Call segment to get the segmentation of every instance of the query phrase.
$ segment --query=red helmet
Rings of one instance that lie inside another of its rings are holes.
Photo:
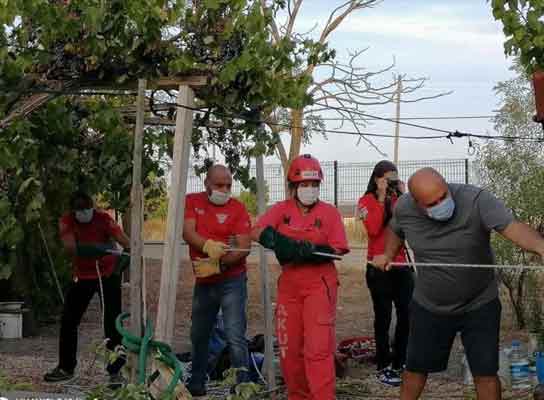
[[[315,158],[309,154],[305,154],[297,157],[291,162],[288,173],[287,178],[289,182],[296,183],[304,181],[317,181],[321,182],[323,179],[323,173],[319,161]]]

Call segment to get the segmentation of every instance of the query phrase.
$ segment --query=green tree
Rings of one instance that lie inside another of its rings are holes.
[[[2,186],[0,193],[0,240],[2,253],[0,257],[0,277],[8,281],[0,282],[2,299],[22,298],[39,310],[48,308],[58,302],[46,249],[52,254],[54,265],[66,282],[70,277],[70,269],[59,245],[57,230],[59,216],[67,209],[71,193],[80,187],[94,194],[100,194],[101,205],[123,212],[129,204],[132,137],[129,129],[105,101],[93,99],[81,103],[75,99],[64,99],[53,100],[24,120],[18,120],[0,132],[0,166]],[[164,176],[165,172],[161,165],[157,150],[161,144],[153,141],[153,135],[146,135],[143,167],[145,176]]]
[[[542,17],[544,14],[544,3],[540,0],[491,0],[494,18],[501,21],[503,25],[503,32],[507,39],[504,44],[504,48],[506,55],[519,56],[521,64],[531,73],[535,70],[544,68],[544,24]]]
[[[504,201],[518,219],[543,232],[544,224],[544,143],[536,140],[542,137],[541,127],[532,121],[534,102],[530,83],[521,65],[517,63],[512,69],[518,74],[515,78],[500,83],[494,88],[501,101],[501,106],[498,114],[495,118],[495,128],[500,134],[509,137],[520,136],[536,139],[532,141],[508,140],[502,141],[489,141],[480,147],[478,153],[478,168],[479,178],[483,185]],[[534,279],[528,271],[500,272],[500,278],[506,288],[516,314],[518,328],[524,328],[527,322],[528,309],[532,307],[528,302],[530,296],[528,292],[528,282]],[[499,235],[494,235],[493,243],[498,261],[503,264],[530,264],[533,260],[532,256]]]
[[[209,141],[218,145],[238,179],[250,186],[248,169],[250,156],[272,151],[276,139],[257,127],[261,109],[279,107],[299,107],[311,101],[305,90],[310,81],[306,78],[294,77],[287,74],[307,57],[319,58],[329,56],[310,41],[301,43],[286,39],[272,47],[266,26],[283,2],[277,1],[266,7],[254,0],[216,0],[194,1],[189,8],[184,1],[150,0],[70,0],[66,1],[32,0],[28,1],[4,0],[0,9],[0,206],[0,276],[7,279],[14,296],[23,297],[36,305],[42,301],[50,304],[54,298],[39,227],[43,227],[56,267],[68,277],[67,261],[62,255],[56,232],[57,217],[66,207],[68,195],[76,188],[83,187],[95,194],[111,208],[121,211],[127,209],[131,184],[132,128],[119,112],[134,100],[108,90],[114,87],[131,90],[136,79],[195,75],[207,77],[208,84],[196,91],[198,106],[205,110],[196,116],[192,141],[196,156]],[[154,190],[152,179],[161,179],[172,147],[173,132],[171,128],[147,129],[144,138],[144,180],[149,192]],[[156,115],[173,118],[177,111],[175,106],[161,112],[156,109],[158,99],[170,97],[167,91],[152,91],[148,105]],[[82,98],[68,92],[90,92],[95,95]],[[218,127],[210,128],[211,122],[219,122]],[[111,95],[97,94],[98,89]]]

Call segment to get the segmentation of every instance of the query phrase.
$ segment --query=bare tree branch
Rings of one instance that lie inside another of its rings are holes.
[[[273,39],[275,43],[279,43],[281,40],[281,36],[277,26],[276,21],[272,18],[270,22],[270,26]],[[267,3],[266,5],[266,0],[261,0],[261,9],[264,13],[264,10],[268,8]]]
[[[325,43],[329,35],[341,24],[344,19],[354,11],[373,6],[379,2],[379,0],[349,0],[336,8],[331,12],[320,37],[320,43],[323,44]]]
[[[288,3],[288,9],[289,19],[286,27],[285,36],[287,37],[291,37],[296,19],[301,6],[303,2],[303,0],[294,0],[294,4],[292,13],[291,11],[291,0],[289,0]]]

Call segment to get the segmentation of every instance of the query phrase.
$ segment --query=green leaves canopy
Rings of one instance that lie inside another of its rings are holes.
[[[504,45],[506,55],[519,56],[522,64],[528,72],[544,68],[544,23],[542,17],[544,14],[544,1],[540,0],[492,0],[493,15],[496,20],[500,20],[503,25],[503,31],[507,39]]]

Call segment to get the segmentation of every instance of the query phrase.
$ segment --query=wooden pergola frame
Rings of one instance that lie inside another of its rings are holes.
[[[40,81],[37,77],[34,81],[42,87],[50,88],[51,92],[36,93],[23,100],[7,117],[0,121],[0,130],[18,118],[24,118],[49,101],[62,94],[64,90],[111,90],[111,95],[137,87],[137,92],[133,158],[133,166],[131,198],[131,216],[130,309],[130,331],[139,337],[143,335],[142,306],[143,302],[142,277],[143,242],[141,217],[143,209],[142,165],[143,133],[145,124],[175,126],[173,159],[167,219],[167,228],[162,263],[158,310],[155,328],[156,339],[172,345],[174,336],[178,275],[178,268],[183,255],[179,242],[182,236],[190,149],[190,141],[193,123],[194,93],[193,88],[205,86],[208,80],[205,76],[163,77],[153,81],[142,79],[121,85],[107,82],[89,82]],[[273,361],[273,318],[267,261],[264,248],[259,248],[262,294],[265,322],[265,374],[269,390],[275,389],[275,369]],[[145,94],[146,89],[178,90],[176,122],[160,118],[146,119]],[[256,161],[258,194],[258,211],[261,215],[266,210],[263,156],[258,156]],[[136,378],[134,367],[132,377]]]

